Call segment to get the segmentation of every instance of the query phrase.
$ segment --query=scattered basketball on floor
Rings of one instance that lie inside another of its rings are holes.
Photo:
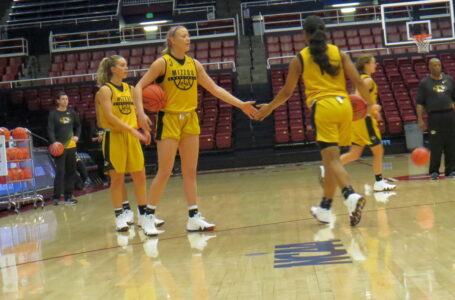
[[[365,118],[367,114],[367,103],[363,98],[358,95],[354,94],[349,95],[349,96],[353,110],[353,121],[356,121]]]
[[[159,111],[165,107],[167,101],[167,97],[164,91],[160,86],[155,84],[151,84],[143,89],[142,93],[143,95],[143,107],[147,110],[153,112]]]
[[[58,142],[55,142],[49,146],[49,151],[52,156],[57,157],[61,156],[62,155],[64,151],[64,147],[62,143]]]
[[[21,127],[17,127],[12,131],[12,135],[14,139],[28,139],[29,135],[29,133],[27,129]]]
[[[3,127],[0,127],[0,135],[5,135],[5,141],[8,141],[10,138],[10,132],[7,128]]]
[[[429,150],[424,147],[418,147],[414,149],[411,154],[411,159],[413,163],[417,166],[423,166],[427,164],[430,158],[430,154]]]

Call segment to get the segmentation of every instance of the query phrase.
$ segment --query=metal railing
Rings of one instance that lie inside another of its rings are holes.
[[[96,21],[103,21],[107,20],[111,21],[117,19],[120,13],[120,4],[122,0],[118,0],[118,6],[115,15],[98,16],[86,17],[82,17],[59,19],[43,21],[39,21],[23,22],[16,24],[12,23],[5,25],[0,25],[0,31],[8,31],[8,29],[17,29],[35,27],[42,28],[54,24],[78,24]]]
[[[245,35],[245,27],[244,22],[245,14],[245,10],[251,8],[251,7],[266,6],[270,6],[281,5],[298,3],[305,2],[316,2],[313,0],[264,0],[266,1],[245,2],[240,4],[240,16],[242,27],[242,34]]]
[[[104,48],[163,43],[165,39],[166,34],[170,27],[177,25],[177,24],[162,24],[157,26],[157,30],[148,32],[144,30],[144,26],[137,25],[124,27],[119,30],[118,29],[91,31],[60,34],[55,34],[51,32],[49,37],[50,51],[52,53]],[[234,37],[238,34],[236,20],[231,18],[229,19],[221,19],[204,21],[177,23],[186,27],[190,34],[192,39],[230,37]]]
[[[48,85],[78,83],[76,82],[64,82],[60,83],[59,81],[63,79],[80,78],[90,77],[91,81],[96,81],[96,73],[88,73],[86,74],[82,74],[61,76],[47,77],[9,81],[4,81],[0,82],[0,87],[16,88],[21,87],[36,87]],[[236,72],[236,65],[234,61],[230,60],[226,61],[215,62],[205,63],[201,63],[206,69],[208,68],[211,70],[210,66],[214,66],[217,68],[214,70],[231,70],[232,72]],[[142,72],[145,72],[149,69],[134,69],[128,71],[128,77],[136,78],[140,76]],[[226,65],[230,65],[230,68],[222,68]]]
[[[22,38],[15,38],[17,39],[12,39],[0,40],[0,57],[24,56],[27,56],[29,52],[28,46],[28,42],[26,39]]]
[[[147,5],[159,3],[175,2],[175,0],[123,0],[123,6],[130,6],[143,5]]]

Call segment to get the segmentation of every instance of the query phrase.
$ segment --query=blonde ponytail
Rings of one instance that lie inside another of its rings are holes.
[[[104,85],[105,83],[110,81],[113,74],[112,75],[111,67],[114,67],[117,61],[118,60],[122,58],[122,56],[116,55],[111,55],[113,56],[103,58],[100,63],[98,69],[96,76],[97,84],[98,88]]]

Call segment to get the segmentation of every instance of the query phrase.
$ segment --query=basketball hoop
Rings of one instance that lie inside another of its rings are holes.
[[[412,38],[415,42],[417,46],[418,53],[429,53],[430,51],[430,47],[431,35],[429,34],[420,34],[418,35],[413,35]]]

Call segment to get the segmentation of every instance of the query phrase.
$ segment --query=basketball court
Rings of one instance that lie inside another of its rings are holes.
[[[412,166],[407,155],[385,157],[384,175],[398,179],[396,193],[371,194],[373,178],[370,157],[347,166],[355,187],[368,197],[361,224],[354,228],[350,227],[347,212],[339,196],[334,200],[334,223],[321,226],[309,213],[310,206],[319,203],[321,191],[318,181],[318,163],[283,165],[240,170],[203,173],[199,175],[200,207],[207,219],[217,224],[216,232],[186,234],[186,207],[179,177],[172,178],[157,211],[158,216],[167,220],[159,239],[147,238],[134,226],[128,234],[116,234],[114,226],[114,217],[107,189],[78,197],[80,203],[75,206],[51,206],[1,218],[1,279],[2,299],[278,299],[455,299],[455,261],[452,236],[455,183],[454,178],[431,181],[424,176],[426,169]],[[132,196],[132,183],[127,186]]]

